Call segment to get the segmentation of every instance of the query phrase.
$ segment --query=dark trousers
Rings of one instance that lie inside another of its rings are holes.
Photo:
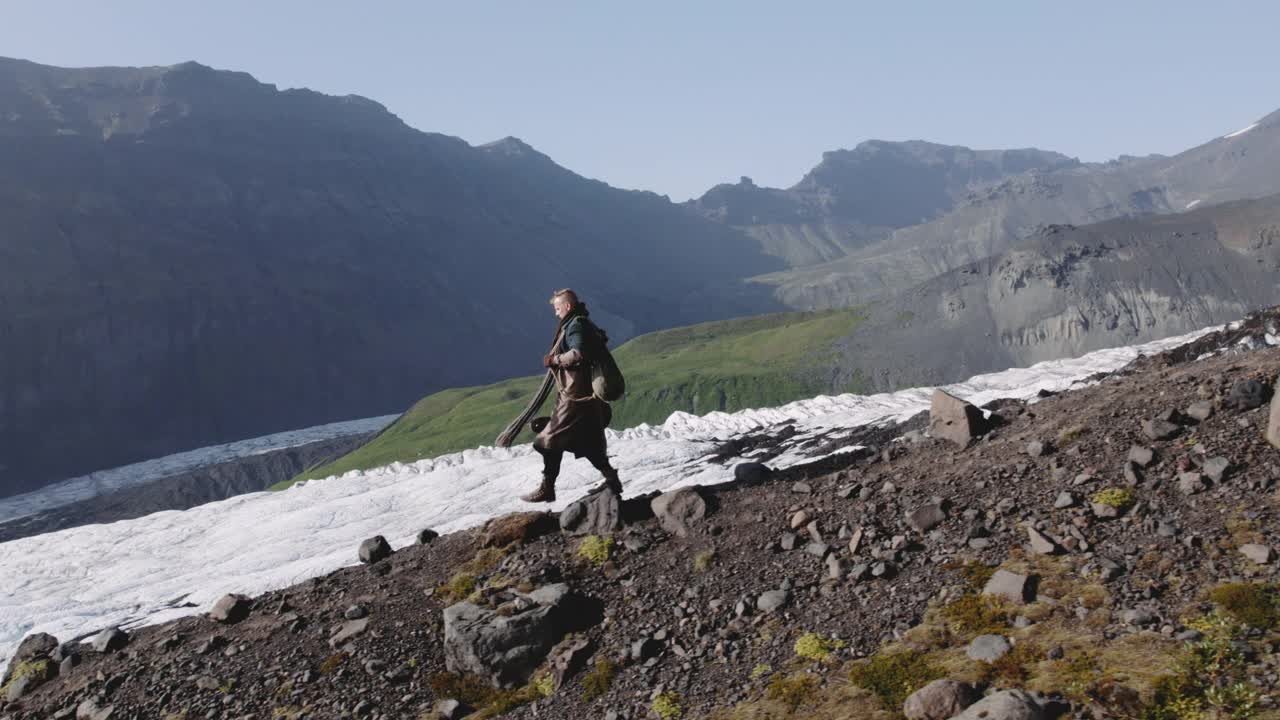
[[[535,442],[532,447],[543,457],[543,476],[549,479],[554,479],[558,477],[565,451],[546,449]],[[598,452],[586,455],[586,459],[599,471],[607,477],[617,473],[608,460],[606,449],[602,449]]]

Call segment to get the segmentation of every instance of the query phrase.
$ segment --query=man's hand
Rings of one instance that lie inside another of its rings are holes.
[[[551,368],[555,367],[555,361],[556,357],[554,353],[549,353],[544,356],[543,363],[545,368]]]

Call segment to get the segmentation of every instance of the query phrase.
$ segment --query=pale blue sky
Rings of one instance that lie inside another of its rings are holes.
[[[873,2],[611,1],[436,2],[300,0],[4,0],[0,8],[0,54],[56,65],[165,65],[187,60],[251,73],[265,83],[374,98],[413,126],[481,143],[514,134],[574,171],[621,187],[653,190],[679,201],[746,174],[762,185],[790,186],[819,161],[823,150],[854,146],[865,139],[924,139],[981,148],[1034,146],[1101,161],[1120,154],[1173,153],[1246,125],[1280,106],[1280,53],[1275,49],[1280,3],[1119,0]]]

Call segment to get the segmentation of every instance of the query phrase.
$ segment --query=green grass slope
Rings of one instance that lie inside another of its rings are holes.
[[[858,380],[832,388],[829,371],[833,363],[832,343],[852,333],[865,317],[860,309],[846,309],[812,313],[782,313],[700,324],[638,336],[613,351],[626,378],[628,391],[624,399],[613,404],[613,429],[661,423],[675,410],[698,414],[772,406],[822,393],[862,391]],[[541,375],[503,381],[492,385],[445,390],[423,398],[381,434],[352,453],[276,486],[278,490],[297,481],[382,466],[395,461],[409,462],[491,443],[509,421],[518,415],[541,383]],[[517,442],[529,442],[533,438],[527,427]],[[548,399],[542,414],[548,413],[555,398]]]

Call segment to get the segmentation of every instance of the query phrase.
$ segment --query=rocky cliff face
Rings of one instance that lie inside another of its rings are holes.
[[[847,246],[844,254],[831,253],[820,262],[760,277],[788,306],[804,309],[842,307],[890,295],[972,262],[1003,253],[1051,224],[1086,224],[1116,218],[1180,212],[1222,202],[1263,197],[1280,191],[1280,176],[1272,171],[1280,157],[1280,113],[1275,113],[1242,131],[1222,137],[1173,157],[1126,158],[1103,164],[1032,163],[1005,165],[1011,172],[999,178],[994,171],[979,175],[952,205],[934,204],[938,211],[913,222],[905,215],[897,216],[903,223],[865,244]],[[928,188],[916,182],[899,189],[905,194],[909,187]],[[811,222],[828,221],[825,215]]]
[[[1058,226],[1047,228],[1012,249],[963,266],[874,304],[868,321],[844,344],[843,365],[864,371],[876,388],[955,382],[990,369],[1023,366],[1050,359],[1075,356],[1102,348],[1139,343],[1230,321],[1251,310],[1274,304],[1280,297],[1280,195],[1259,200],[1231,203],[1174,215],[1114,220],[1082,227]]]
[[[767,292],[741,285],[738,279],[782,267],[740,234],[648,193],[623,191],[577,176],[514,138],[481,147],[412,129],[374,101],[277,88],[242,73],[219,72],[193,63],[161,68],[69,70],[0,59],[0,407],[0,495],[27,490],[46,481],[191,448],[336,420],[389,413],[432,390],[534,372],[554,325],[544,301],[555,287],[576,286],[618,341],[647,330],[776,308]]]

